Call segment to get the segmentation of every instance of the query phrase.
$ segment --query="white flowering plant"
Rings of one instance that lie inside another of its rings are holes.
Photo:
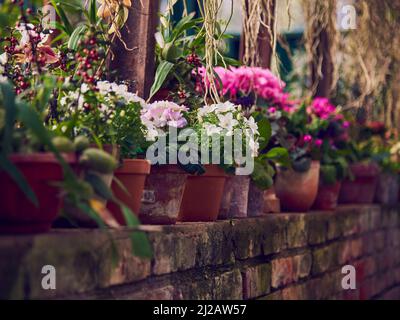
[[[230,102],[226,102],[224,103],[214,104],[205,106],[196,110],[197,116],[196,122],[194,125],[194,129],[198,132],[204,132],[208,137],[212,137],[214,134],[218,135],[222,138],[224,136],[233,136],[236,130],[241,130],[244,144],[248,141],[252,157],[256,157],[258,155],[259,143],[258,144],[259,135],[258,126],[253,117],[248,118],[244,117],[240,107]]]
[[[95,88],[92,89],[84,83],[77,89],[67,81],[64,85],[64,89],[71,86],[72,90],[65,90],[61,92],[58,102],[57,114],[52,118],[52,129],[68,136],[85,135],[89,137],[91,141],[100,145],[108,144],[117,145],[121,148],[121,156],[124,158],[134,158],[143,153],[146,143],[144,135],[145,129],[140,118],[141,111],[146,105],[145,101],[135,94],[128,91],[128,87],[124,84],[113,83],[106,81],[98,81]]]
[[[208,137],[216,136],[220,138],[216,140],[220,145],[221,157],[225,151],[222,142],[225,136],[233,136],[239,131],[242,136],[242,144],[240,152],[242,153],[250,151],[250,155],[254,162],[254,168],[251,174],[251,179],[259,188],[264,190],[269,188],[273,183],[273,177],[275,173],[274,166],[276,163],[287,164],[288,160],[288,154],[286,149],[282,148],[269,148],[268,146],[271,135],[271,126],[267,119],[263,117],[244,116],[244,112],[241,107],[230,102],[227,102],[205,106],[195,111],[192,117],[193,127],[199,135],[204,134]],[[230,172],[237,166],[222,162],[223,166]],[[209,146],[212,147],[212,138]],[[234,149],[239,147],[234,145]],[[234,150],[234,154],[238,151]]]

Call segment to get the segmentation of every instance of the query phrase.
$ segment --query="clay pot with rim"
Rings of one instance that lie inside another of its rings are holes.
[[[276,194],[280,201],[283,213],[284,211],[292,212],[308,212],[316,199],[318,189],[319,179],[320,161],[312,161],[311,166],[307,172],[298,172],[290,168],[289,169],[278,167],[275,188]]]
[[[151,167],[150,173],[146,180],[144,190],[139,217],[142,223],[147,224],[159,224],[163,225],[170,224],[174,224],[177,220],[182,200],[188,174],[178,165],[156,165]]]
[[[332,211],[336,209],[338,204],[339,193],[341,188],[341,181],[337,181],[332,184],[327,184],[322,181],[321,180],[319,184],[317,196],[312,208],[315,210]]]
[[[374,200],[375,193],[378,181],[378,178],[380,170],[378,164],[372,163],[356,163],[350,165],[350,170],[352,174],[353,179],[348,178],[343,181],[339,197],[339,204],[372,204]]]
[[[57,217],[58,213],[61,209],[62,199],[59,194],[59,189],[55,184],[63,181],[64,175],[62,168],[55,156],[51,153],[35,153],[31,154],[15,154],[10,156],[10,159],[20,171],[27,181],[37,198],[39,206],[37,207],[32,203],[9,176],[6,172],[0,172],[0,233],[14,233],[18,234],[39,233],[46,232],[50,230],[52,223]],[[72,164],[76,162],[76,156],[73,154],[63,155],[68,164]]]
[[[202,175],[189,175],[187,179],[184,193],[178,218],[178,221],[183,222],[209,222],[217,220],[219,212],[227,176],[223,169],[216,165],[204,165],[206,172]]]
[[[248,214],[248,201],[250,185],[250,176],[229,175],[226,181],[219,215],[219,219],[246,218]]]
[[[138,217],[146,178],[150,171],[151,166],[149,160],[139,159],[124,159],[121,167],[114,172],[115,177],[125,189],[122,188],[117,181],[113,181],[111,187],[115,197],[127,206]],[[113,203],[108,203],[107,207],[112,213],[119,224],[126,225],[124,216],[119,207]]]

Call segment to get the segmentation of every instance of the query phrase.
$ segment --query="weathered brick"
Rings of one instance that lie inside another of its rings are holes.
[[[246,299],[250,299],[255,298],[266,295],[270,292],[271,286],[271,264],[264,264],[246,268],[242,273],[243,283],[243,297]]]
[[[226,223],[218,223],[214,225],[207,224],[203,232],[196,234],[197,240],[196,242],[197,248],[189,249],[196,253],[196,267],[220,265],[233,264],[235,260],[231,226]]]
[[[326,233],[327,240],[331,240],[336,239],[340,237],[342,233],[342,229],[341,224],[343,220],[343,218],[339,215],[335,214],[328,219],[327,226],[327,235]]]
[[[321,213],[321,214],[315,216],[309,217],[308,222],[308,243],[312,245],[319,244],[325,242],[327,238],[328,223],[327,222],[328,218],[331,218],[332,214],[325,214]]]
[[[350,240],[345,240],[339,243],[338,246],[338,262],[342,265],[362,256],[363,254],[363,240],[362,238],[358,238],[356,239]]]
[[[317,274],[322,273],[331,269],[338,265],[338,258],[339,250],[338,243],[333,243],[329,245],[322,248],[316,249],[313,252],[313,262],[312,273]]]
[[[166,234],[159,234],[153,238],[153,255],[154,253],[153,273],[156,275],[166,274],[178,271],[192,268],[195,266],[196,258],[196,242],[197,238],[191,235],[189,237],[182,234]]]
[[[258,300],[283,300],[282,291],[283,290],[278,290],[268,295],[257,299]]]
[[[386,237],[385,236],[385,232],[383,231],[379,231],[374,233],[373,237],[375,245],[375,250],[378,251],[383,250],[385,246],[385,241]]]
[[[285,288],[282,291],[282,299],[285,300],[303,300],[307,299],[307,292],[306,285],[304,284],[299,284],[301,285],[296,285]]]
[[[241,273],[239,269],[234,269],[234,270],[226,272],[220,275],[215,277],[213,283],[213,300],[239,300],[243,299],[242,280],[243,282]]]
[[[307,220],[306,215],[302,214],[294,215],[290,216],[287,229],[287,240],[289,248],[293,248],[306,247],[308,239]]]
[[[232,237],[234,249],[235,258],[239,260],[244,260],[249,258],[256,257],[262,255],[262,247],[264,240],[264,234],[267,227],[266,226],[267,219],[258,219],[250,219],[234,221],[232,223]]]
[[[147,288],[135,293],[127,294],[118,297],[119,299],[126,300],[175,300],[179,298],[180,297],[176,295],[176,291],[175,289],[172,285],[168,285],[163,287],[157,288]]]
[[[306,253],[298,255],[293,257],[293,262],[295,275],[295,279],[299,279],[307,277],[310,273],[312,265],[312,256],[310,252],[306,252]]]
[[[286,229],[288,218],[284,215],[269,215],[268,223],[265,227],[265,234],[262,246],[263,255],[268,255],[274,253],[279,253],[287,248],[287,234]]]
[[[282,286],[284,286],[291,283],[296,280],[296,276],[293,264],[293,259],[292,257],[288,257],[286,258],[282,258],[273,260],[272,263],[272,273],[271,284],[273,288],[278,288]]]

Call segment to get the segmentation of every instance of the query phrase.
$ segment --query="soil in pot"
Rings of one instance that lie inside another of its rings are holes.
[[[338,200],[339,194],[341,187],[341,183],[342,182],[338,181],[332,184],[325,184],[321,180],[319,184],[317,196],[312,208],[315,210],[332,211],[336,209],[338,204]]]
[[[59,188],[54,183],[60,183],[64,179],[62,167],[52,153],[36,153],[27,155],[12,155],[10,158],[26,179],[38,200],[39,206],[37,207],[30,201],[10,177],[6,172],[0,172],[0,233],[13,233],[21,234],[46,232],[50,230],[52,223],[56,218],[61,208],[62,201]],[[74,163],[76,159],[74,154],[64,156],[67,163]]]
[[[379,176],[375,196],[375,202],[382,204],[393,205],[398,204],[399,185],[398,176],[397,174],[385,173],[381,173]]]
[[[219,219],[246,218],[248,213],[248,200],[250,185],[250,180],[249,176],[229,175],[226,181],[219,215]]]
[[[177,220],[182,200],[188,174],[181,168],[177,165],[163,165],[159,166],[152,166],[150,174],[146,180],[140,211],[140,219],[143,224],[174,224]]]
[[[227,176],[225,172],[217,165],[205,165],[205,174],[196,176],[192,175],[188,176],[182,201],[178,218],[178,221],[183,222],[204,222],[217,220],[220,208],[226,180]]]
[[[379,169],[378,165],[371,163],[358,163],[350,165],[350,169],[354,178],[353,180],[349,179],[345,179],[342,183],[339,199],[339,204],[369,204],[373,203],[377,184],[378,181]]]
[[[298,172],[292,169],[278,168],[277,176],[275,186],[276,195],[280,200],[281,206],[283,211],[294,212],[308,212],[316,198],[318,189],[320,164],[318,161],[313,161],[309,170],[305,172]]]
[[[121,167],[114,172],[115,178],[120,182],[113,181],[112,186],[112,190],[116,198],[126,205],[134,214],[139,215],[140,207],[146,178],[150,171],[151,166],[149,160],[139,159],[124,159]],[[126,225],[124,216],[119,207],[113,203],[108,203],[107,207],[112,213],[119,224]],[[123,188],[118,183],[122,184]]]

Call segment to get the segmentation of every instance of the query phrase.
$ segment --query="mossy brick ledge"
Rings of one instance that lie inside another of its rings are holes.
[[[19,299],[233,299],[395,299],[400,297],[400,208],[375,206],[343,206],[332,212],[313,212],[305,214],[275,214],[257,218],[209,223],[195,223],[161,227],[148,233],[154,252],[153,260],[143,260],[132,255],[129,231],[113,231],[109,233],[99,230],[54,230],[47,234],[32,236],[0,236],[0,297]],[[342,265],[353,264],[357,272],[357,290],[345,291],[341,288]],[[44,264],[56,267],[56,290],[43,290],[41,285],[42,277],[41,271]],[[118,264],[113,267],[113,253],[110,234],[119,254]]]

